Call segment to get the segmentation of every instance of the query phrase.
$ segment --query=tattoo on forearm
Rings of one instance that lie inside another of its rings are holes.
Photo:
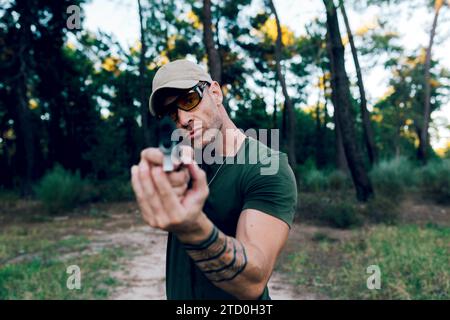
[[[245,248],[240,241],[232,237],[228,237],[214,226],[214,228],[210,236],[200,244],[192,245],[184,244],[185,248],[189,256],[194,260],[196,264],[204,273],[209,280],[216,282],[229,281],[233,279],[245,269],[247,262],[247,258]]]

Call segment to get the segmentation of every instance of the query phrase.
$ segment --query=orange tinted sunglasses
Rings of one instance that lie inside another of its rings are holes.
[[[177,97],[175,101],[164,107],[167,111],[160,116],[168,115],[175,120],[177,113],[178,109],[185,111],[189,111],[193,109],[198,106],[202,99],[204,95],[204,90],[208,83],[206,82],[200,82],[186,93]]]

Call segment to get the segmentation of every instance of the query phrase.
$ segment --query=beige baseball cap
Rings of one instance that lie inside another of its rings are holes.
[[[149,101],[149,108],[152,115],[156,115],[155,108],[158,101],[157,96],[160,91],[165,88],[184,89],[189,89],[195,86],[200,81],[205,81],[211,83],[213,81],[210,75],[201,67],[195,63],[185,59],[178,60],[175,60],[161,67],[154,76],[152,84],[152,92]]]

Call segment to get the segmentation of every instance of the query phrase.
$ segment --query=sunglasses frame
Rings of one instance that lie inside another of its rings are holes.
[[[171,112],[172,111],[180,109],[184,111],[190,111],[197,107],[203,99],[204,93],[203,93],[206,86],[211,85],[207,82],[199,82],[187,92],[177,97],[174,102],[171,103],[163,107],[167,110],[167,111],[158,116],[161,120],[164,116],[170,116]],[[198,102],[191,107],[189,108],[185,108],[181,107],[177,104],[180,99],[180,98],[184,97],[189,94],[194,92],[198,94],[199,98]]]

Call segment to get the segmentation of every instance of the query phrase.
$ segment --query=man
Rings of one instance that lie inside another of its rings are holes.
[[[272,273],[276,260],[286,241],[296,206],[297,192],[294,175],[288,164],[286,155],[270,149],[254,139],[245,136],[230,119],[222,103],[223,95],[220,85],[198,65],[186,60],[177,60],[160,67],[153,80],[153,90],[149,101],[151,113],[159,117],[169,116],[184,133],[186,137],[192,139],[197,150],[204,150],[213,143],[216,147],[215,157],[225,160],[245,159],[244,164],[224,162],[203,164],[201,169],[195,161],[185,160],[184,170],[167,173],[162,170],[163,155],[157,148],[148,148],[142,151],[139,165],[131,167],[132,184],[143,218],[150,226],[169,232],[167,248],[166,273],[166,291],[168,299],[270,299],[267,284]],[[274,174],[262,175],[263,160],[272,159],[278,160],[278,169]],[[261,159],[254,163],[248,160],[256,152],[261,153]]]

